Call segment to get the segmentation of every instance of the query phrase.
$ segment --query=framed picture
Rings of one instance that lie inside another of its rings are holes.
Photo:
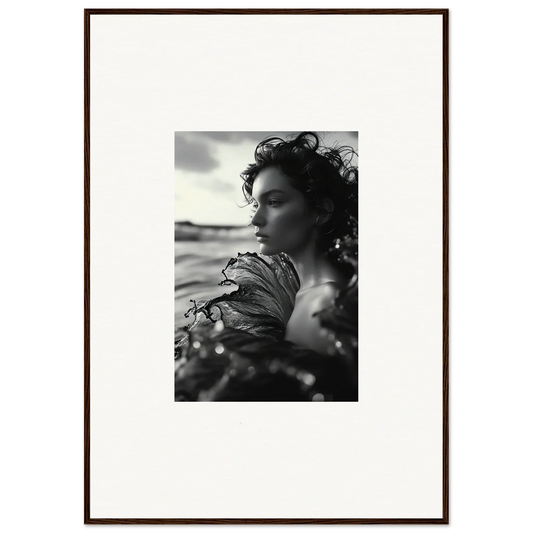
[[[448,524],[448,13],[447,9],[260,10],[86,9],[85,14],[85,524],[175,524],[198,523]]]

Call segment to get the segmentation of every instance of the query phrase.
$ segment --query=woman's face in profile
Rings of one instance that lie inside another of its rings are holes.
[[[316,216],[308,206],[302,193],[294,188],[277,167],[267,167],[259,172],[253,183],[252,194],[252,207],[254,213],[250,223],[255,226],[255,231],[260,247],[260,253],[267,255],[272,255],[284,252],[290,255],[296,253],[306,247],[314,236],[314,231]]]

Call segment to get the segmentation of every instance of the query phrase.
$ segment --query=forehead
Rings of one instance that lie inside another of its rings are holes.
[[[260,195],[273,189],[288,193],[298,192],[290,183],[286,176],[276,167],[268,167],[261,170],[257,175],[253,183],[252,192],[253,197],[258,198]]]

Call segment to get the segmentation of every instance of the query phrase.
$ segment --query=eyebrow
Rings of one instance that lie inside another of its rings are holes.
[[[271,189],[271,190],[263,192],[263,193],[259,195],[259,198],[263,198],[268,195],[273,193],[277,193],[286,194],[286,191],[281,190],[277,189]],[[252,200],[255,200],[254,196],[253,198],[252,196]]]

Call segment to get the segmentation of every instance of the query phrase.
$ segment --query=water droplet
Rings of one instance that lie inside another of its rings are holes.
[[[201,345],[202,344],[198,341],[195,341],[192,346],[194,347],[192,348],[199,349]]]
[[[217,321],[214,327],[214,330],[217,332],[219,332],[223,330],[225,326],[222,320],[218,320],[220,321]]]
[[[221,343],[217,343],[215,347],[215,352],[218,354],[222,354],[224,351],[224,347]]]
[[[286,373],[291,376],[292,376],[296,375],[297,371],[298,370],[294,367],[290,366],[286,368]]]
[[[271,373],[275,373],[280,369],[280,365],[279,361],[274,361],[270,364],[269,369]]]
[[[335,345],[337,348],[341,348],[342,347],[342,343],[341,341],[337,341],[336,340]]]
[[[317,393],[312,397],[312,401],[324,401],[324,395],[320,393]]]
[[[315,376],[312,374],[308,372],[300,371],[297,376],[300,380],[304,382],[307,386],[311,386],[314,384],[315,380]]]

